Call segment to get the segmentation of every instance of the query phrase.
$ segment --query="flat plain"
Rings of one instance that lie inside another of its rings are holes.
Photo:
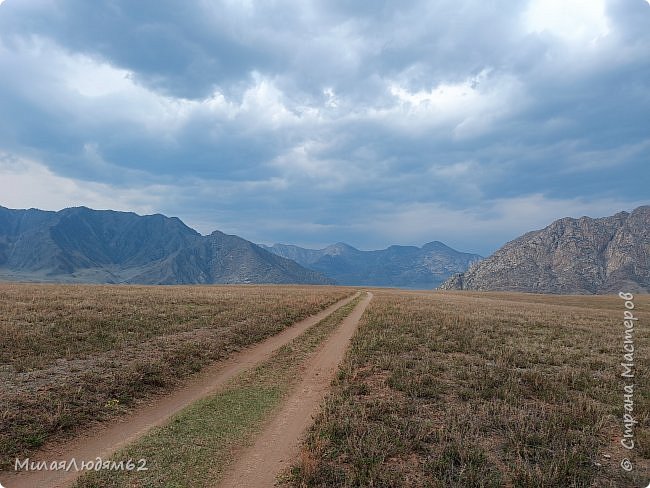
[[[644,487],[650,479],[650,393],[648,382],[650,295],[634,296],[634,315],[639,319],[633,333],[635,378],[623,379],[624,301],[616,296],[567,296],[506,293],[375,290],[329,392],[304,440],[298,457],[280,477],[282,485],[296,487]],[[263,286],[147,287],[0,284],[0,363],[2,371],[0,450],[7,470],[8,461],[75,434],[80,428],[97,421],[110,422],[144,401],[155,401],[158,393],[183,384],[185,379],[208,364],[221,361],[243,347],[256,343],[354,293],[354,288]],[[273,417],[322,343],[353,304],[323,320],[277,352],[269,361],[242,375],[217,395],[198,402],[115,455],[146,456],[159,468],[142,479],[101,473],[80,480],[80,486],[214,486],[231,469],[239,451],[254,442],[259,429]],[[634,383],[634,450],[622,448],[624,402],[623,385]],[[634,468],[629,474],[619,466],[628,457]],[[228,448],[223,439],[247,439]],[[186,468],[173,470],[180,459]]]
[[[622,379],[624,301],[614,296],[562,296],[472,292],[404,292],[376,290],[329,396],[309,433],[300,458],[284,479],[286,486],[333,487],[371,486],[380,487],[645,487],[650,479],[650,445],[649,416],[650,393],[645,367],[650,357],[648,328],[650,296],[635,296],[635,315],[639,318],[634,337],[636,378]],[[624,403],[623,384],[634,384],[635,447],[631,452],[622,447]],[[628,474],[619,465],[627,457],[635,468]]]
[[[8,469],[16,456],[25,457],[48,441],[55,442],[92,423],[119,417],[138,403],[179,384],[183,378],[198,371],[206,364],[224,359],[235,351],[275,334],[293,323],[317,312],[354,292],[350,289],[331,287],[285,286],[171,286],[167,287],[75,285],[0,284],[0,444],[0,468]]]
[[[320,400],[301,414],[301,408],[309,396],[309,390],[323,390],[323,398],[337,369],[338,361],[331,361],[331,375],[325,369],[317,367],[319,376],[310,378],[308,385],[298,386],[307,380],[309,367],[318,365],[318,357],[325,351],[352,311],[361,306],[362,295],[338,309],[274,352],[268,359],[236,376],[216,392],[203,398],[174,415],[165,425],[154,428],[124,449],[116,452],[111,458],[117,462],[127,459],[147,459],[147,471],[102,471],[86,474],[79,479],[73,488],[112,488],[173,486],[199,488],[235,486],[248,488],[269,486],[283,463],[276,458],[291,445],[298,447],[302,432],[310,425],[311,415],[317,411]],[[287,403],[293,403],[292,395],[296,401],[289,417],[281,420],[282,426],[270,442],[257,450],[254,445],[263,435],[269,421],[276,420]],[[251,454],[259,454],[260,462],[250,462]],[[302,417],[305,421],[305,429],[296,428]],[[334,342],[335,349],[344,352],[345,348]],[[257,476],[267,477],[265,482]]]

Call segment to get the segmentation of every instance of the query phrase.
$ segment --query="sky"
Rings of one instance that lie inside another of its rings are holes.
[[[442,1],[240,0],[172,2],[168,0],[0,0],[0,206],[54,210],[77,205],[176,216],[205,235],[216,229],[260,243],[283,242],[318,248],[340,240],[362,249],[379,249],[393,244],[418,245],[437,239],[459,250],[487,255],[509,240],[566,216],[606,216],[650,202],[650,3],[645,0],[446,0]]]

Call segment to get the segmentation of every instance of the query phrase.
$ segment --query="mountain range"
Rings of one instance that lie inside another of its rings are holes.
[[[466,272],[454,275],[442,285],[441,289],[518,291],[543,293],[590,294],[615,293],[620,291],[650,293],[650,206],[641,206],[630,212],[621,212],[609,217],[599,218],[582,217],[578,219],[570,218],[559,219],[543,229],[530,232],[508,243],[484,260],[473,264]]]
[[[293,261],[273,254],[244,239],[217,231],[207,236],[202,236],[178,219],[157,215],[140,216],[133,213],[90,209],[83,207],[70,208],[55,212],[34,209],[16,210],[0,207],[0,278],[11,280],[110,283],[173,284],[258,283],[333,284],[332,280],[315,271],[306,269]]]
[[[133,213],[75,207],[56,212],[34,209],[16,210],[0,207],[0,279],[29,281],[160,284],[264,283],[290,284],[328,284],[394,286],[417,288],[434,288],[454,273],[463,271],[480,256],[456,251],[439,242],[432,242],[420,248],[412,246],[394,246],[378,251],[361,251],[343,243],[336,244],[321,250],[304,249],[296,246],[277,244],[271,247],[257,245],[240,237],[216,231],[204,237],[175,217],[170,218],[159,214],[142,216]]]
[[[295,261],[306,268],[319,272],[342,284],[358,286],[384,286],[425,289],[437,287],[451,275],[466,270],[470,264],[481,259],[480,255],[459,252],[438,241],[434,241],[420,247],[394,245],[382,250],[362,251],[344,243],[334,244],[322,249],[308,249],[292,245],[278,244],[263,247],[267,250],[278,255]]]
[[[459,252],[436,240],[421,246],[391,246],[383,250],[363,251],[341,242],[321,249],[309,249],[287,244],[258,245],[239,237],[216,231],[204,237],[175,217],[170,218],[159,214],[142,216],[133,213],[75,207],[56,212],[33,209],[13,210],[0,206],[0,280],[109,283],[172,284],[252,283],[338,284],[357,286],[384,286],[427,289],[516,291],[546,293],[611,293],[621,291],[650,292],[650,206],[642,206],[632,211],[601,218],[562,218],[539,230],[529,232],[506,244],[484,260],[477,254]]]

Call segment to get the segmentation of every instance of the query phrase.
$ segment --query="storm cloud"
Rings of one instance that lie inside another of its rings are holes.
[[[218,229],[262,243],[285,242],[318,246],[341,240],[364,249],[441,240],[460,249],[487,254],[507,240],[564,216],[601,216],[648,202],[650,167],[650,4],[644,0],[422,1],[345,2],[341,1],[186,1],[5,0],[0,11],[0,205],[56,209],[77,204],[176,215],[203,233]]]

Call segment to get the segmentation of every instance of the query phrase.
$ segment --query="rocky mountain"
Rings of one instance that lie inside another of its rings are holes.
[[[565,218],[556,221],[544,229],[530,232],[508,243],[484,260],[471,266],[466,272],[453,276],[442,285],[443,289],[522,291],[544,293],[585,294],[615,293],[622,290],[633,292],[650,292],[650,206],[642,206],[630,213],[621,212],[613,216],[595,219],[587,217],[577,219]]]
[[[178,219],[157,215],[140,216],[133,213],[104,210],[100,211],[81,207],[52,212],[33,209],[15,210],[0,207],[0,278],[20,280],[111,283],[169,284],[220,283],[293,283],[330,284],[331,280],[290,260],[275,255],[242,238],[227,235],[217,231],[208,236],[202,236]]]
[[[186,247],[161,262],[156,266],[136,276],[131,281],[166,284],[178,282],[187,283],[263,283],[288,284],[333,284],[334,281],[317,272],[305,268],[293,261],[271,253],[253,243],[236,236],[216,231],[210,235],[203,237],[192,246]]]
[[[338,243],[319,250],[307,249],[292,245],[278,244],[263,247],[277,255],[294,260],[305,267],[319,272],[341,284],[360,286],[384,286],[414,288],[435,288],[451,275],[465,270],[472,263],[482,258],[478,255],[459,252],[438,241],[434,241],[421,247],[411,246],[391,246],[384,250],[363,251],[343,243]]]

